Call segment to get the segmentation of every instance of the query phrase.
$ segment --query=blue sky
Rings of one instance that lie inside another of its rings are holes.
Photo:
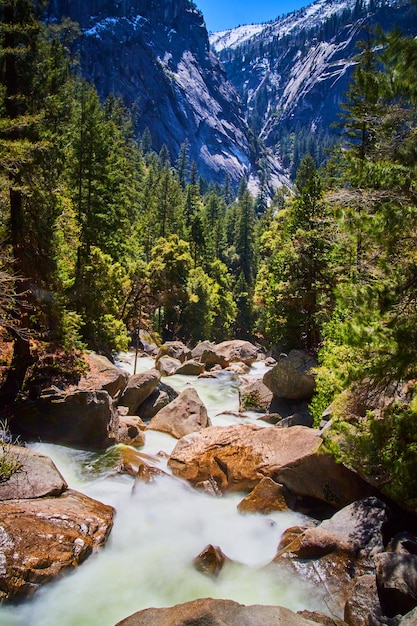
[[[311,3],[314,0],[202,0],[195,0],[196,5],[202,12],[205,18],[208,31],[216,31],[223,30],[243,24],[259,23],[268,21],[282,15],[298,9]]]

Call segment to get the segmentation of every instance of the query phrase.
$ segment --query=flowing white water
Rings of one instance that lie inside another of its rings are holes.
[[[282,531],[301,522],[303,517],[292,512],[277,512],[267,516],[239,514],[236,507],[243,496],[239,494],[218,498],[198,492],[182,482],[169,477],[161,477],[151,484],[135,483],[132,477],[113,472],[116,455],[114,449],[102,454],[83,452],[55,445],[33,444],[34,449],[51,457],[71,487],[116,508],[115,524],[106,547],[59,581],[45,586],[33,599],[18,607],[0,607],[0,626],[112,626],[121,619],[142,608],[170,606],[201,597],[229,598],[245,604],[279,604],[297,611],[304,608],[323,610],[317,591],[277,567],[263,568],[274,557]],[[226,372],[217,379],[198,379],[176,375],[164,381],[179,390],[192,383],[205,403],[214,424],[226,424],[247,421],[229,413],[238,411],[237,379]],[[196,571],[192,565],[193,559],[209,544],[218,545],[233,562],[226,565],[217,579],[212,579]],[[147,430],[144,453],[155,454],[161,450],[170,453],[177,442],[170,436]],[[152,359],[140,359],[138,372],[154,366]],[[130,355],[124,355],[123,366],[132,371]]]

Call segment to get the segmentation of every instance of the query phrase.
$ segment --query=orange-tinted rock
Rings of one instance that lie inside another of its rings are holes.
[[[267,606],[257,605],[245,606],[231,600],[223,600],[207,598],[196,600],[169,608],[156,609],[152,608],[143,610],[119,622],[117,626],[195,626],[199,625],[222,626],[316,626],[315,622],[308,620],[286,608],[275,606]]]
[[[318,432],[309,428],[295,426],[290,429],[264,428],[257,425],[245,425],[240,424],[227,427],[210,427],[182,438],[177,444],[170,457],[169,464],[174,474],[189,481],[197,487],[211,477],[223,493],[234,491],[250,491],[266,476],[286,486],[294,495],[309,496],[340,507],[370,494],[368,486],[354,474],[321,450],[322,442]]]
[[[238,505],[238,511],[245,513],[258,513],[267,514],[276,511],[283,511],[294,507],[295,503],[295,497],[282,485],[277,483],[268,477],[264,477],[256,486],[247,497],[242,500]]]
[[[136,416],[121,416],[119,419],[119,429],[118,442],[124,444],[139,447],[143,446],[145,442],[145,435],[143,431],[146,429],[146,426],[140,418]]]
[[[220,573],[227,559],[227,557],[218,546],[214,546],[210,544],[194,559],[193,564],[196,570],[210,577],[217,577]]]
[[[94,551],[104,545],[111,529],[114,509],[75,491],[69,491],[57,498],[44,498],[33,500],[18,500],[3,502],[0,508],[0,542],[2,555],[0,573],[0,601],[17,600],[31,595],[43,584],[55,579],[67,570],[80,564]]]

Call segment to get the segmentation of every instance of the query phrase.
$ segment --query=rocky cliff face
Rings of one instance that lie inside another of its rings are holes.
[[[315,149],[323,133],[333,134],[334,138],[341,132],[331,126],[336,121],[356,63],[357,42],[366,37],[366,29],[380,25],[387,31],[396,28],[410,35],[417,34],[416,13],[409,0],[317,0],[312,5],[267,24],[244,27],[212,34],[211,42],[226,70],[228,77],[236,87],[245,103],[248,122],[256,134],[261,137],[270,150],[294,141],[294,132],[305,138],[308,134],[311,138],[310,148]]]
[[[152,136],[154,149],[158,151],[165,142],[174,161],[177,157],[181,146],[186,140],[189,144],[189,158],[197,162],[200,172],[209,179],[223,182],[227,173],[235,183],[250,170],[250,152],[247,127],[237,93],[226,77],[225,72],[216,57],[210,50],[207,33],[202,14],[187,0],[52,0],[49,11],[52,17],[68,16],[80,23],[83,32],[79,45],[81,63],[84,75],[95,84],[102,98],[111,93],[122,96],[127,105],[136,105],[138,110],[137,123],[139,133],[148,127]]]

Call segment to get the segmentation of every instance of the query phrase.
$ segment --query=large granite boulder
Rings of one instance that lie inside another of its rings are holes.
[[[162,376],[170,376],[175,374],[181,365],[181,361],[172,357],[168,356],[162,356],[156,361],[155,368],[160,372]]]
[[[17,461],[19,466],[17,470],[8,480],[0,482],[0,501],[59,496],[68,488],[66,482],[50,458],[23,447],[9,445],[6,450],[6,456],[10,455]]]
[[[388,521],[388,512],[385,504],[376,498],[371,497],[355,502],[338,512],[318,526],[309,528],[297,527],[286,530],[282,536],[275,562],[286,565],[304,579],[320,583],[320,592],[325,595],[325,601],[330,610],[336,614],[345,615],[345,622],[348,616],[364,615],[362,606],[364,600],[359,598],[360,590],[357,584],[358,578],[374,572],[373,559],[384,549],[383,538],[384,527]],[[369,598],[368,607],[374,611],[372,619],[377,615],[381,616],[382,612],[374,592]],[[350,599],[351,604],[346,607]]]
[[[91,352],[84,355],[89,368],[88,372],[81,378],[78,384],[79,389],[85,391],[97,391],[102,390],[107,391],[112,398],[113,398],[125,388],[129,377],[128,373],[120,368],[115,366],[107,357]]]
[[[258,359],[258,348],[248,341],[240,340],[229,340],[216,345],[215,349],[217,354],[221,355],[228,364],[235,362],[242,362],[249,366]]]
[[[179,341],[168,341],[163,344],[160,348],[157,357],[157,361],[161,358],[165,356],[171,357],[178,360],[182,363],[191,358],[191,351],[186,345]]]
[[[137,415],[138,407],[153,393],[161,379],[161,373],[154,368],[142,373],[136,374],[130,377],[119,401],[119,405],[126,406],[128,409],[128,415]]]
[[[333,505],[339,508],[369,495],[371,490],[365,482],[322,450],[322,441],[317,430],[296,426],[290,429],[266,428],[255,425],[238,424],[226,427],[210,427],[182,438],[175,447],[168,462],[174,474],[189,481],[197,487],[210,479],[215,480],[221,492],[240,491],[250,491],[266,476],[286,486],[292,493],[302,496],[308,496]]]
[[[178,392],[171,386],[164,383],[160,382],[156,388],[148,398],[139,406],[137,411],[139,416],[146,422],[148,422],[164,407],[174,400],[178,396]]]
[[[0,601],[19,600],[32,595],[41,585],[54,579],[83,562],[91,553],[104,545],[112,527],[114,511],[112,507],[100,503],[75,491],[69,491],[57,498],[40,498],[32,500],[14,500],[1,503],[0,511],[0,544],[1,548],[0,589]]]
[[[244,379],[243,383],[239,388],[239,399],[240,411],[253,411],[267,413],[270,407],[273,397],[273,395],[269,388],[265,385],[261,379],[257,378]]]
[[[154,430],[165,432],[179,439],[184,436],[199,430],[206,428],[211,425],[205,405],[201,400],[196,390],[190,387],[181,392],[178,397],[165,407],[160,410],[154,418],[150,421],[148,428]]]
[[[373,574],[366,574],[355,579],[352,592],[345,605],[344,614],[344,619],[348,626],[397,626],[398,620],[392,621],[383,615],[378,595],[376,580],[376,576]]]
[[[273,368],[265,373],[263,380],[264,384],[269,388],[276,397],[283,398],[301,400],[309,400],[312,396],[315,389],[315,379],[310,370],[318,364],[307,352],[300,350],[293,350],[285,357],[279,360]]]
[[[118,438],[119,420],[118,414],[115,410],[110,396],[107,391],[83,391],[78,389],[72,392],[65,393],[55,389],[43,391],[40,397],[35,400],[22,400],[15,403],[15,416],[10,426],[28,440],[33,439],[82,449],[93,450],[104,449],[116,443]]]
[[[267,606],[257,605],[245,606],[231,600],[199,599],[169,608],[156,609],[152,608],[143,610],[119,622],[116,626],[232,626],[257,626],[261,625],[288,626],[317,626],[317,623],[306,619],[286,608],[275,606]]]
[[[204,341],[200,342],[192,349],[191,354],[191,358],[195,360],[200,360],[203,353],[206,349],[212,350],[215,348],[215,344],[213,342],[209,341]]]
[[[322,522],[318,527],[306,529],[299,537],[296,548],[293,544],[291,551],[296,554],[297,558],[304,559],[319,558],[327,554],[336,552],[345,554],[355,558],[367,557],[373,557],[384,550],[383,535],[384,526],[388,523],[389,513],[385,504],[380,500],[374,497],[370,497],[363,500],[357,501],[335,513],[331,518]]]
[[[176,369],[176,374],[191,376],[199,376],[204,370],[204,364],[195,360],[191,359],[186,361]]]
[[[398,614],[404,615],[413,610],[417,605],[417,555],[400,552],[385,552],[375,557],[377,586],[382,608],[385,614],[392,618]]]

